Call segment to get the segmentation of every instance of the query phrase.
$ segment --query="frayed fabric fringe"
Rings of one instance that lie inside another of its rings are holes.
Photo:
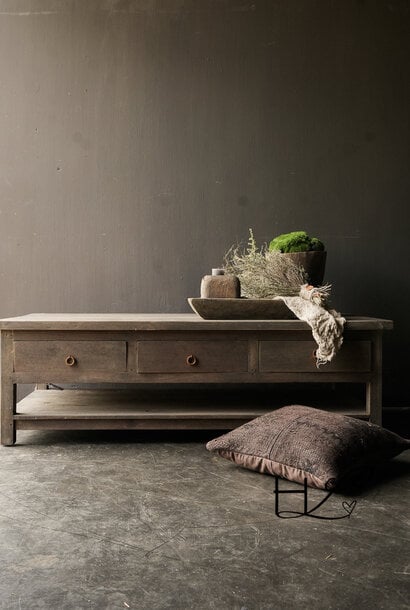
[[[343,343],[343,331],[346,320],[335,309],[328,310],[324,306],[329,295],[331,286],[328,285],[317,288],[306,284],[302,286],[299,295],[292,297],[278,296],[277,299],[281,299],[298,318],[308,323],[312,330],[313,337],[318,346],[315,354],[316,358],[316,366],[319,367],[329,362],[333,359]]]

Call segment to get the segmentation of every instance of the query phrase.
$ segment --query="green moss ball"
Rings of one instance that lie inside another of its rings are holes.
[[[272,240],[269,245],[269,250],[271,251],[276,250],[284,253],[295,252],[301,252],[313,250],[324,250],[324,244],[317,238],[310,238],[305,231],[296,231],[279,235]]]

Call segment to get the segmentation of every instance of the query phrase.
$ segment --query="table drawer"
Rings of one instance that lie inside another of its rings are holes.
[[[211,341],[207,340],[189,341],[176,340],[170,341],[162,341],[140,341],[137,345],[138,373],[193,373],[246,372],[248,368],[248,341]]]
[[[46,340],[44,341],[15,341],[14,346],[14,370],[18,372],[29,371],[42,372],[51,371],[63,372],[74,371],[84,372],[91,371],[126,371],[127,347],[126,341],[72,341]]]
[[[351,341],[344,344],[331,363],[317,369],[314,354],[317,347],[316,343],[312,341],[260,341],[259,368],[260,372],[339,372],[366,372],[371,370],[371,341]]]

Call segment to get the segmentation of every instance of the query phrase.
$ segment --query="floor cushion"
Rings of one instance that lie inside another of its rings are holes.
[[[336,488],[350,476],[368,466],[395,456],[410,447],[410,441],[377,425],[351,417],[300,405],[293,405],[281,408],[263,415],[207,443],[207,449],[241,466],[262,473],[277,475],[292,481],[303,483],[306,477],[308,486],[328,490]]]

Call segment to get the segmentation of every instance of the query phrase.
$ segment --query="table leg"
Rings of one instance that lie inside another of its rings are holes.
[[[16,384],[13,383],[12,377],[13,359],[12,361],[13,339],[11,331],[1,331],[1,378],[0,397],[1,419],[1,445],[13,445],[16,441],[16,433],[14,417],[16,410]]]
[[[372,380],[366,384],[366,408],[370,422],[382,426],[382,340],[381,333],[376,333],[372,342]]]

